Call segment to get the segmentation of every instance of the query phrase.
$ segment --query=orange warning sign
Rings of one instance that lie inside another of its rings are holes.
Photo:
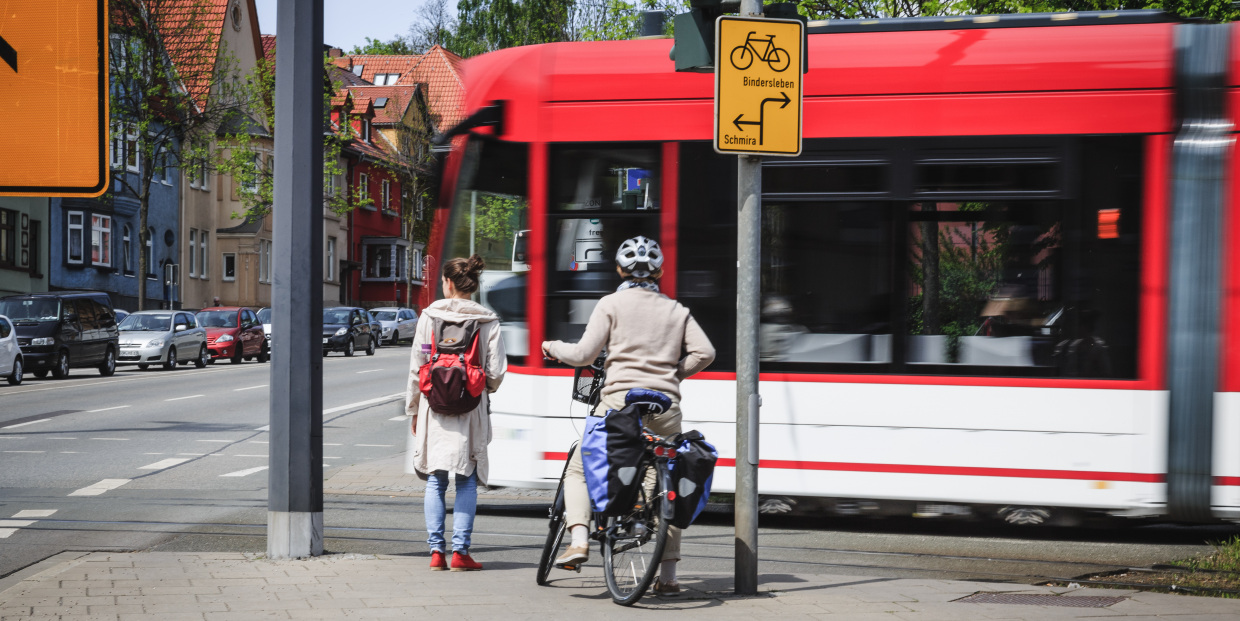
[[[45,0],[37,2],[6,2],[0,12],[0,196],[97,196],[107,189],[109,176],[106,145],[108,132],[107,0]]]

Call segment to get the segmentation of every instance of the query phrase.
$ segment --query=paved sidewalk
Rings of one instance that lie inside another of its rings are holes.
[[[682,611],[676,618],[741,618],[958,621],[972,619],[1052,620],[1115,617],[1132,619],[1171,618],[1182,621],[1233,621],[1240,617],[1240,601],[1086,588],[1070,589],[931,580],[817,575],[764,575],[759,597],[732,597],[730,576],[695,577],[682,584],[688,590],[673,599],[648,596],[632,609],[610,603],[597,564],[578,574],[558,571],[550,587],[536,587],[532,565],[493,563],[480,573],[430,572],[424,556],[331,555],[305,560],[270,561],[249,553],[97,553],[57,556],[5,580],[0,593],[0,621],[36,619],[189,620],[431,618],[458,619],[555,619],[573,617],[591,619],[667,618],[666,611]],[[978,594],[1031,595],[1027,603],[968,603],[960,600]],[[1104,607],[1080,607],[1086,603]]]

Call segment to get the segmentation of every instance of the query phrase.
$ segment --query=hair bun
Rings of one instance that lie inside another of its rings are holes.
[[[476,277],[485,267],[485,263],[482,257],[478,254],[474,254],[467,259],[467,272],[472,276]]]

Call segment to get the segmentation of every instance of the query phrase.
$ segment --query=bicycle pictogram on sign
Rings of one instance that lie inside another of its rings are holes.
[[[774,40],[775,34],[767,35],[766,39],[754,38],[756,31],[749,31],[745,43],[732,49],[730,56],[730,61],[733,67],[739,70],[744,70],[749,68],[756,58],[766,63],[774,72],[783,72],[789,67],[791,56],[787,50],[775,46]],[[758,53],[755,43],[763,46],[763,53]]]

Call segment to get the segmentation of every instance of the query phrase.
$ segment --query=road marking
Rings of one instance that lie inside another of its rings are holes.
[[[360,447],[391,447],[395,445],[389,445],[383,444],[385,445],[373,444],[357,444],[353,446]]]
[[[388,420],[393,421],[400,421],[408,419],[409,417],[405,415],[399,415],[401,416],[394,417]]]
[[[201,439],[195,441],[199,442],[220,443],[231,443],[236,441],[231,440],[221,439]]]
[[[401,392],[361,402],[340,406],[323,411],[324,415],[338,412],[346,410],[359,408],[391,401],[399,397],[404,397],[405,393]]]
[[[7,450],[3,453],[43,453],[44,451],[19,450],[18,450]]]
[[[341,457],[326,456],[322,459],[341,459]]]
[[[23,437],[21,436],[0,436],[0,439],[20,439]]]
[[[12,429],[26,426],[49,421],[52,419],[43,419],[22,423],[11,425],[4,427],[0,427],[0,429]]]
[[[7,538],[19,530],[15,528],[5,528],[0,530],[0,539],[4,539]]]
[[[122,406],[117,406],[99,409],[87,411],[86,413],[95,413],[109,411],[131,407],[130,405],[120,405]]]
[[[101,437],[97,438],[88,438],[92,440],[115,441],[128,441],[128,438],[114,438]]]
[[[28,526],[36,522],[33,520],[14,520],[0,519],[0,527],[5,527],[18,528]]]
[[[265,454],[262,455],[250,454],[239,454],[237,455],[233,455],[233,457],[241,457],[262,458],[266,458],[269,456]]]
[[[105,479],[92,485],[75,491],[69,494],[69,496],[95,496],[100,495],[110,490],[118,488],[128,483],[132,479]]]
[[[150,452],[146,453],[142,453],[145,455],[149,455],[154,456],[162,455],[165,453],[159,452]]]
[[[249,387],[234,389],[235,392],[244,391],[269,387],[265,384],[263,385],[251,386]]]
[[[257,427],[254,431],[262,432],[267,431],[269,431],[270,425],[265,425],[265,426],[258,428]]]
[[[198,395],[193,395],[182,397],[167,399],[165,399],[165,402],[177,401],[201,397],[206,396],[202,394],[196,394]]]
[[[359,374],[362,374],[376,372],[382,371],[382,369],[374,369],[370,370],[358,371],[355,373]]]
[[[251,443],[266,444],[270,444],[266,441],[248,441]]]
[[[339,443],[323,443],[323,446],[343,446],[343,444]]]
[[[190,461],[190,458],[170,458],[155,463],[140,467],[137,469],[144,470],[160,470],[165,469]]]
[[[220,475],[222,477],[243,477],[268,469],[268,466],[261,466]]]
[[[75,440],[78,438],[72,437],[49,437],[45,439],[54,440]]]
[[[177,453],[177,455],[184,456],[203,456],[207,454],[205,453]]]
[[[72,451],[62,451],[59,453],[64,454],[80,454],[80,452]]]
[[[15,518],[48,517],[57,512],[57,510],[23,510],[11,517]]]

